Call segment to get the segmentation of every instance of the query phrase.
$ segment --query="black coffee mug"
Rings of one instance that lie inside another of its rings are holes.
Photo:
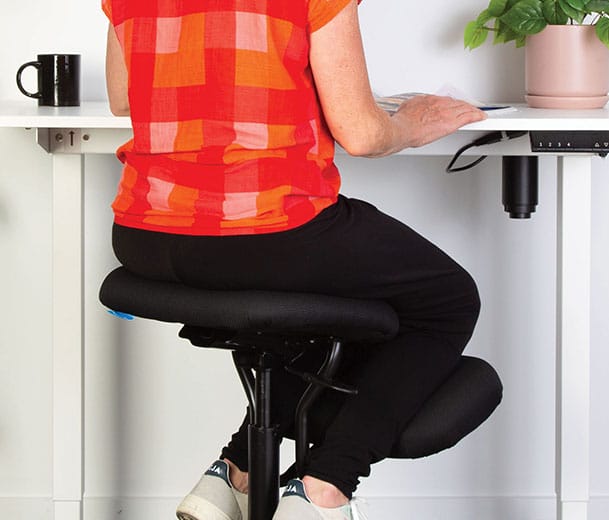
[[[72,54],[44,54],[37,56],[37,60],[23,64],[18,70],[16,78],[18,87],[23,94],[29,97],[37,99],[40,106],[80,106],[80,55]],[[23,71],[30,66],[36,68],[38,72],[38,90],[35,94],[28,92],[22,85],[21,78]]]

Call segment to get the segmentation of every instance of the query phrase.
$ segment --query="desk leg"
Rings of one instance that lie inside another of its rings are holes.
[[[590,356],[590,292],[591,260],[591,156],[566,156],[558,159],[557,265],[557,354],[556,445],[556,470],[557,520],[586,520],[589,495],[589,446]]]
[[[83,156],[75,154],[54,154],[53,159],[53,232],[52,266],[53,278],[53,498],[55,520],[80,520],[82,516],[83,474],[83,259],[82,248],[83,234]]]

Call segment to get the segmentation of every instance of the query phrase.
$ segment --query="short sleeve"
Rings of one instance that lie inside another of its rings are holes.
[[[329,22],[353,0],[309,0],[308,22],[310,32],[313,32],[321,28]],[[358,0],[358,4],[362,1]]]
[[[102,9],[103,11],[111,22],[113,22],[112,11],[112,0],[102,0]]]

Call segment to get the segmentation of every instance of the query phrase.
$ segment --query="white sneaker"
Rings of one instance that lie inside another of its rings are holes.
[[[183,500],[177,509],[176,514],[180,520],[248,520],[248,495],[240,492],[233,487],[229,478],[229,466],[224,460],[218,460],[213,463],[190,493]]]
[[[294,479],[289,481],[281,498],[274,516],[272,520],[366,520],[362,513],[357,509],[356,500],[352,500],[347,504],[343,506],[335,508],[326,508],[315,505],[307,495],[303,482],[299,479]]]

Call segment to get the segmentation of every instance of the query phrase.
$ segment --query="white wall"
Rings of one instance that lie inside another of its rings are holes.
[[[390,158],[379,160],[358,160],[340,156],[346,194],[370,200],[435,241],[471,271],[479,284],[484,308],[468,352],[488,359],[500,373],[505,386],[504,402],[488,422],[452,450],[421,461],[387,461],[377,466],[358,492],[371,500],[370,517],[547,520],[553,518],[554,470],[554,426],[555,162],[542,159],[540,205],[531,221],[510,221],[500,206],[500,162],[493,158],[466,175],[446,176],[444,158]],[[142,322],[123,324],[107,316],[95,298],[100,281],[114,263],[109,242],[111,215],[108,207],[120,172],[116,160],[108,155],[87,157],[86,190],[86,520],[126,517],[130,520],[170,518],[178,497],[187,492],[241,418],[244,401],[227,355],[220,352],[202,352],[175,338],[177,327]],[[32,131],[0,129],[0,324],[0,518],[50,517],[51,476],[50,213],[50,158],[36,147]],[[360,10],[372,82],[377,91],[435,90],[447,81],[480,99],[520,101],[523,93],[523,54],[511,47],[484,47],[472,53],[462,50],[461,29],[487,3],[480,0],[446,1],[428,0],[424,14],[415,2],[364,2]],[[44,52],[79,52],[84,56],[83,98],[90,100],[104,99],[103,70],[105,23],[96,2],[24,0],[3,5],[0,36],[0,99],[20,99],[13,77],[18,65]],[[609,453],[609,420],[604,399],[609,391],[608,323],[605,314],[609,301],[607,201],[609,197],[607,162],[595,160],[594,191],[592,338],[592,429],[591,520],[602,520],[609,514]]]

